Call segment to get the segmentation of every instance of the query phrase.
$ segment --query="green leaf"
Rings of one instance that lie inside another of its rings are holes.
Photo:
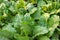
[[[45,13],[41,15],[44,16],[45,20],[47,21],[49,19],[50,15],[49,13]]]
[[[38,37],[38,40],[50,40],[49,37],[45,36],[42,36]]]
[[[0,3],[4,2],[2,1],[4,0],[0,0]]]
[[[49,27],[51,27],[55,25],[56,27],[59,23],[59,16],[55,15],[53,15],[49,20],[49,24],[48,22]]]
[[[31,0],[33,4],[37,3],[37,0]]]
[[[52,40],[59,40],[59,35],[55,33],[54,33],[51,39]]]
[[[37,11],[31,15],[34,19],[39,19],[41,15],[39,12],[41,11],[38,12],[38,8]]]
[[[15,34],[14,37],[16,40],[29,40],[29,37],[25,36],[22,36],[18,34]]]
[[[25,1],[23,0],[18,0],[16,3],[16,8],[24,8],[25,6]]]
[[[32,8],[34,8],[33,4],[32,3],[28,3],[25,9],[29,11],[30,12]]]
[[[13,23],[14,27],[18,27],[19,24],[20,26],[23,18],[23,15],[19,14],[16,14],[16,16],[12,18],[12,22],[13,20],[12,25]]]
[[[0,30],[0,37],[12,38],[14,33],[12,33],[6,30]]]
[[[22,25],[29,25],[29,23],[30,23],[32,19],[29,13],[26,13],[23,18],[22,21]]]
[[[47,34],[48,37],[50,37],[54,34],[55,28],[53,26],[52,28],[48,28],[50,29],[48,33]]]
[[[12,6],[10,6],[9,8],[10,12],[11,10],[14,14],[15,10],[13,6]]]
[[[6,25],[6,26],[2,28],[2,30],[6,30],[10,32],[16,32],[15,28],[13,28],[11,24],[10,24]]]
[[[24,14],[22,15],[26,14],[27,11],[23,8],[19,8],[18,12],[21,14]]]
[[[37,8],[34,8],[28,13],[32,14],[36,12],[37,10]]]
[[[39,25],[44,26],[48,27],[47,26],[47,22],[46,18],[42,15],[41,17],[40,15],[39,22],[38,21]]]
[[[38,6],[42,6],[46,4],[43,0],[39,0],[37,1],[38,5]]]
[[[48,24],[49,30],[51,32],[48,33],[49,37],[52,36],[52,35],[59,24],[59,16],[55,15],[53,15],[49,20]]]
[[[60,28],[57,28],[57,31],[59,35],[60,33]],[[60,26],[59,25],[59,27],[60,27]]]
[[[10,40],[8,38],[4,37],[0,37],[0,40]]]
[[[47,27],[43,26],[35,26],[33,32],[34,35],[33,38],[37,36],[42,35],[48,33],[48,31]]]
[[[31,29],[30,25],[34,25],[29,23],[32,23],[32,19],[29,13],[26,13],[23,18],[21,24],[21,31],[25,33],[25,35],[31,34]]]
[[[31,27],[30,26],[26,26],[24,24],[21,28],[21,33],[23,36],[23,32],[25,36],[26,34],[26,36],[31,34]]]

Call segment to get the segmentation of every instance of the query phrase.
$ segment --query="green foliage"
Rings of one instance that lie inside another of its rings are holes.
[[[0,0],[0,40],[59,40],[60,30],[60,1],[58,0]]]

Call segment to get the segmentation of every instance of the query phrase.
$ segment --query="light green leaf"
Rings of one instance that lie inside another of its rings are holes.
[[[24,8],[25,6],[25,1],[23,0],[19,0],[17,1],[15,6],[17,7],[15,8]]]
[[[33,38],[37,36],[42,35],[48,33],[48,31],[47,27],[43,26],[35,26],[33,32],[34,35]]]
[[[4,37],[0,37],[0,40],[10,40],[8,38]]]
[[[38,6],[42,6],[46,4],[43,0],[39,0],[37,1],[38,5]]]
[[[15,28],[13,28],[11,24],[10,24],[6,25],[6,26],[2,28],[2,30],[6,30],[10,32],[16,32]]]
[[[32,31],[30,26],[26,26],[24,24],[21,28],[21,32],[22,36],[24,32],[24,36],[25,34],[26,36],[31,34],[31,30]]]
[[[16,40],[29,40],[29,37],[25,36],[22,36],[18,34],[15,34],[14,37]]]
[[[59,16],[55,15],[54,15],[49,19],[48,25],[49,29],[49,34],[48,32],[49,37],[52,36],[52,35],[59,24]]]

